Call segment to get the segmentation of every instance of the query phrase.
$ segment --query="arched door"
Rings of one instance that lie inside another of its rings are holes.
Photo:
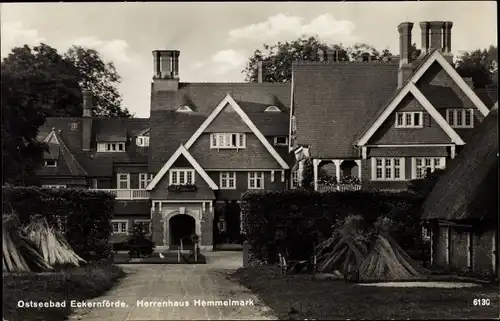
[[[195,232],[196,224],[195,220],[192,216],[185,214],[178,214],[170,218],[169,224],[170,246],[179,246],[182,238],[183,246],[193,246],[192,242],[191,237]]]

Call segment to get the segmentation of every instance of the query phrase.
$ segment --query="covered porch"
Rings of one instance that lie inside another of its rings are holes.
[[[361,159],[313,159],[314,187],[315,191],[323,192],[342,191],[356,191],[361,189],[362,166]]]

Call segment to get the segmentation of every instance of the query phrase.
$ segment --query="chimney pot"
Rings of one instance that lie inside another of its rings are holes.
[[[91,91],[87,90],[82,90],[83,102],[83,107],[82,130],[82,150],[86,151],[90,150],[91,143],[92,123],[92,117],[91,119],[92,112],[93,96]]]
[[[414,24],[410,22],[403,22],[398,26],[398,30],[400,35],[400,48],[398,78],[398,89],[405,83],[408,78],[412,74],[413,70],[410,59],[412,46],[412,29]]]
[[[449,56],[446,58],[453,60],[453,57],[451,47],[451,30],[453,26],[453,22],[449,21],[444,22],[443,35],[443,53],[447,56]]]
[[[430,39],[429,28],[429,22],[425,21],[426,22],[420,22],[421,34],[421,54],[423,55],[429,52],[429,47],[430,47],[429,43]]]
[[[82,90],[83,102],[83,117],[91,117],[92,113],[93,105],[93,96],[91,91],[89,90]]]
[[[437,49],[442,51],[443,49],[443,36],[444,22],[442,21],[431,21],[430,23],[429,21],[430,35],[430,47],[429,45],[430,50]]]
[[[153,52],[153,62],[154,68],[153,87],[153,91],[178,91],[179,75],[179,61],[180,51],[176,50],[157,50]]]

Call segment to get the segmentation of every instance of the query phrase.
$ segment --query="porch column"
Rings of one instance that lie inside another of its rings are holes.
[[[361,166],[362,162],[361,160],[355,160],[356,165],[357,163],[358,169],[358,178],[361,182],[362,176],[362,170]]]
[[[456,146],[454,145],[452,145],[450,149],[450,158],[453,159],[455,158],[456,154]]]
[[[163,240],[163,244],[164,246],[168,246],[169,244],[168,240],[169,228],[169,218],[165,216],[163,218],[164,227]]]
[[[340,167],[342,160],[335,159],[331,161],[335,164],[336,168],[336,176],[337,182],[340,182]]]
[[[322,160],[317,159],[313,159],[313,164],[314,182],[314,191],[317,191],[318,189],[318,166],[321,161]]]

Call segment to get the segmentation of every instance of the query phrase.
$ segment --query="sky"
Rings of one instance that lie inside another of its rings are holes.
[[[14,47],[27,44],[31,46],[44,42],[64,53],[72,44],[97,49],[105,60],[113,62],[122,79],[119,89],[123,98],[123,105],[138,117],[149,117],[151,80],[153,75],[153,50],[170,49],[180,50],[180,63],[179,70],[181,82],[243,82],[244,76],[241,72],[250,56],[265,43],[270,44],[295,39],[302,35],[316,36],[330,43],[342,43],[348,45],[356,43],[367,43],[380,50],[387,48],[398,55],[398,24],[404,21],[414,22],[413,39],[420,48],[420,33],[418,21],[453,21],[452,38],[452,49],[455,54],[497,44],[497,14],[496,1],[422,1],[416,2],[200,2],[140,3],[2,3],[0,8],[1,16],[1,54],[3,59]]]

